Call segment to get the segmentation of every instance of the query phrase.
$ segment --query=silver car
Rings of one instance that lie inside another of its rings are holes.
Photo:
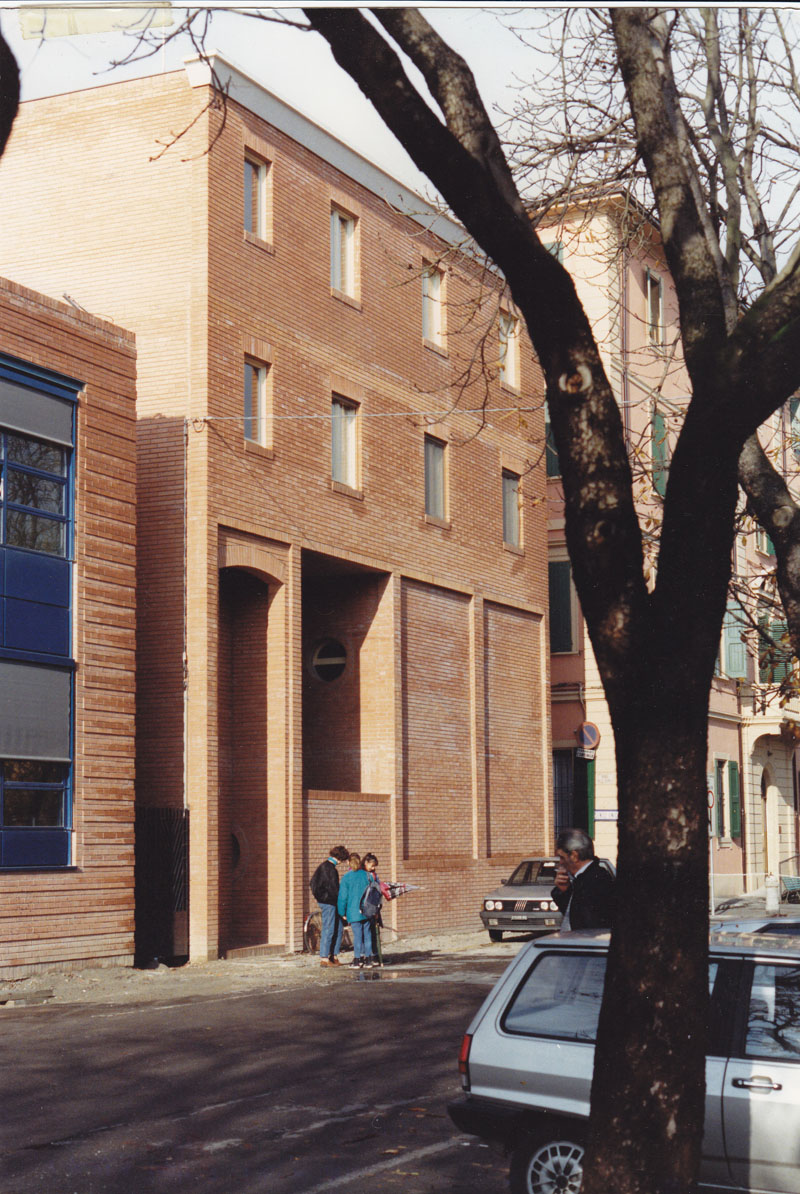
[[[502,886],[489,893],[485,898],[479,915],[492,941],[501,941],[504,931],[522,932],[535,931],[551,932],[559,927],[563,917],[551,896],[559,861],[558,857],[530,857],[522,860],[508,879],[502,881]],[[608,859],[598,859],[599,863],[614,876],[616,871]]]
[[[454,1122],[463,1131],[500,1143],[511,1153],[510,1183],[513,1194],[578,1194],[581,1186],[597,1023],[603,988],[609,933],[597,930],[549,935],[527,943],[510,964],[470,1024],[463,1041],[459,1061],[464,1094],[447,1107]],[[711,933],[709,971],[712,1036],[706,1068],[706,1114],[700,1182],[704,1189],[780,1194],[800,1192],[800,932],[727,932],[722,928]]]

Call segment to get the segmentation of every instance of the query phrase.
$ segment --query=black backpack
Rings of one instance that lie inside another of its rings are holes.
[[[382,903],[382,895],[378,883],[371,878],[369,884],[362,894],[359,906],[361,913],[369,919],[375,918],[379,913]]]

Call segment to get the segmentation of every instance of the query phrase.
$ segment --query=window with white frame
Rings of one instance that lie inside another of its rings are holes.
[[[646,268],[645,275],[647,332],[649,342],[656,346],[663,346],[665,342],[665,332],[663,314],[663,283],[660,277]]]
[[[271,210],[269,189],[270,177],[270,164],[252,154],[246,153],[244,160],[244,231],[261,240],[268,241],[270,236],[270,218]]]
[[[244,364],[243,399],[244,437],[246,441],[266,446],[268,442],[268,420],[267,385],[269,366],[246,357]]]
[[[424,442],[425,509],[426,516],[446,520],[446,443],[426,434]]]
[[[330,225],[330,285],[333,290],[352,298],[356,298],[356,218],[333,206],[331,210]]]
[[[502,470],[503,535],[503,540],[506,545],[518,548],[521,544],[520,480],[520,476],[508,470]]]
[[[358,405],[338,395],[333,395],[331,407],[331,475],[333,480],[354,489],[358,489]]]
[[[438,347],[442,347],[444,343],[443,298],[443,278],[441,270],[431,264],[425,264],[422,273],[422,313],[423,339],[427,342]]]
[[[502,384],[513,389],[519,389],[519,319],[509,312],[501,311],[499,319],[499,378]]]

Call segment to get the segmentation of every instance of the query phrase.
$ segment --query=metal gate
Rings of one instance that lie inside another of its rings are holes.
[[[137,963],[148,962],[155,959],[172,961],[189,957],[188,885],[188,810],[137,805],[135,811],[135,951]]]

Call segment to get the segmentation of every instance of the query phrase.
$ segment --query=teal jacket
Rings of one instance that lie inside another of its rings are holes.
[[[338,913],[345,918],[351,924],[369,919],[360,911],[360,903],[363,893],[369,884],[369,875],[365,870],[348,871],[341,879],[338,898]]]

